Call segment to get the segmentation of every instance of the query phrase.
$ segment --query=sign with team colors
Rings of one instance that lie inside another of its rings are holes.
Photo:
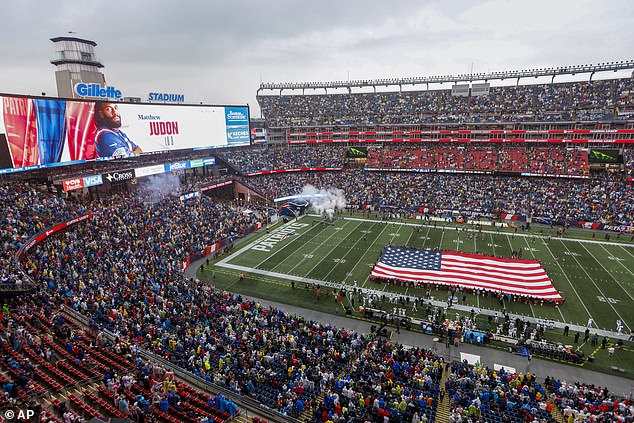
[[[27,170],[99,159],[170,150],[248,145],[250,141],[249,132],[249,111],[247,106],[209,106],[127,103],[116,101],[89,101],[11,96],[0,96],[0,173],[22,170]]]

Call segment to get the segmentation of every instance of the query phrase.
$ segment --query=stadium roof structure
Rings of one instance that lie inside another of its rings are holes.
[[[439,76],[398,78],[370,80],[358,80],[323,82],[275,83],[261,83],[257,93],[266,90],[280,90],[280,94],[284,90],[328,89],[347,88],[349,91],[354,88],[385,86],[392,86],[417,85],[435,83],[437,84],[482,81],[513,79],[519,80],[523,78],[533,78],[549,76],[553,79],[558,76],[590,73],[590,81],[595,73],[600,72],[634,69],[634,60],[627,60],[618,62],[608,62],[596,64],[567,66],[552,68],[529,69],[514,71],[507,71],[484,73],[475,73]]]

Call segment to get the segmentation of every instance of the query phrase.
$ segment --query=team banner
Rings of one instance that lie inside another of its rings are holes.
[[[250,145],[249,112],[247,106],[197,106],[129,103],[102,101],[73,101],[69,100],[12,96],[0,96],[1,101],[0,122],[0,170],[4,173],[16,170],[26,170],[44,167],[153,152],[195,148],[203,148],[246,145]]]

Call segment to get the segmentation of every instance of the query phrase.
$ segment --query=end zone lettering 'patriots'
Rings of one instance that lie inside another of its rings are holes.
[[[537,260],[508,259],[472,254],[431,250],[421,250],[398,247],[386,247],[379,261],[374,267],[370,277],[376,278],[459,286],[471,289],[478,289],[558,302],[564,301]]]
[[[283,227],[277,229],[257,243],[251,247],[251,249],[261,251],[270,252],[273,247],[279,242],[291,236],[297,235],[296,229],[297,230],[310,226],[308,224],[295,222],[290,224]]]

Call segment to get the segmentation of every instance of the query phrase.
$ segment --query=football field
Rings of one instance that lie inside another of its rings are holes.
[[[215,265],[252,275],[259,275],[276,280],[288,280],[319,285],[325,289],[358,287],[390,295],[395,294],[428,298],[427,290],[387,284],[370,279],[369,275],[385,246],[389,245],[416,248],[439,248],[446,251],[477,252],[487,255],[510,257],[511,251],[522,249],[524,259],[538,259],[556,287],[566,301],[561,306],[508,302],[503,305],[509,312],[542,319],[585,325],[590,317],[594,320],[593,328],[615,331],[617,319],[623,322],[623,333],[629,333],[634,327],[634,244],[628,242],[550,237],[538,229],[532,231],[505,232],[486,226],[480,231],[436,223],[417,220],[388,223],[370,219],[350,217],[336,218],[331,222],[324,222],[320,217],[308,216],[297,221],[278,226],[268,234],[258,237],[240,250],[220,261]],[[464,303],[461,295],[459,304],[480,309],[500,311],[504,308],[496,297],[467,295]],[[448,291],[441,289],[429,292],[434,300],[447,301]]]

